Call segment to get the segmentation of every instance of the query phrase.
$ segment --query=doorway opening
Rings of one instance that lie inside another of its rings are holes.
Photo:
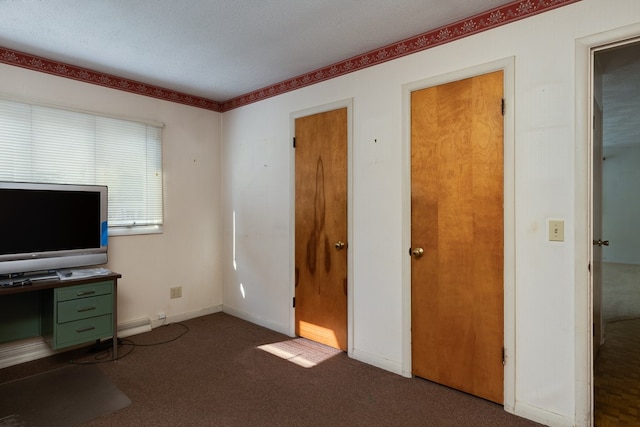
[[[592,375],[593,417],[596,426],[631,422],[640,423],[640,417],[635,411],[640,403],[640,397],[629,392],[640,385],[640,286],[640,225],[636,222],[640,215],[640,199],[637,195],[637,183],[640,179],[640,133],[637,129],[637,118],[640,114],[640,39],[633,39],[593,48],[591,57],[593,126],[592,137],[591,181],[592,191],[591,221],[592,249],[591,290],[593,329]]]

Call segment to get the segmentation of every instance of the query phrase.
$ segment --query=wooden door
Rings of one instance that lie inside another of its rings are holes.
[[[295,331],[297,335],[343,350],[347,349],[347,108],[335,110],[295,119]]]
[[[411,271],[412,313],[412,367],[415,375],[497,402],[503,403],[503,339],[504,333],[503,272],[504,230],[503,221],[503,119],[502,113],[503,71],[491,73],[413,92],[411,98],[411,199],[412,253]]]

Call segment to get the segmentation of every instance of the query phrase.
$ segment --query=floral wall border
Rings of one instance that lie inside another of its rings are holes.
[[[48,59],[0,47],[0,63],[11,65],[31,70],[101,86],[173,102],[210,110],[221,112],[221,104],[216,101],[132,80]]]
[[[385,46],[351,58],[266,87],[229,100],[221,103],[223,111],[227,111],[291,91],[376,65],[482,32],[497,27],[582,0],[519,0],[443,27]]]
[[[104,73],[0,47],[0,63],[16,66],[40,72],[146,96],[219,112],[224,112],[334,78],[434,47],[560,7],[581,1],[582,0],[518,0],[471,17],[353,57],[348,59],[283,81],[226,101],[220,102]]]

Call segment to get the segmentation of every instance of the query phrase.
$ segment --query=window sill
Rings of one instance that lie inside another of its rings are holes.
[[[135,235],[158,234],[163,234],[163,225],[151,225],[149,226],[110,226],[108,229],[108,236],[124,236]]]

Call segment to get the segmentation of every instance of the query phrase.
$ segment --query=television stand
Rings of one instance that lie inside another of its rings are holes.
[[[42,271],[40,272],[26,273],[14,274],[3,276],[0,280],[0,287],[15,287],[26,286],[30,285],[34,282],[52,280],[57,280],[59,277],[55,271],[48,271],[46,272]]]
[[[44,337],[51,348],[57,350],[111,337],[113,352],[113,360],[117,359],[118,348],[117,327],[117,281],[122,275],[112,272],[104,275],[81,278],[67,278],[63,280],[49,278],[31,281],[29,285],[0,287],[0,343],[4,343],[40,335]],[[32,313],[28,317],[25,312]],[[28,280],[24,277],[20,280]]]

